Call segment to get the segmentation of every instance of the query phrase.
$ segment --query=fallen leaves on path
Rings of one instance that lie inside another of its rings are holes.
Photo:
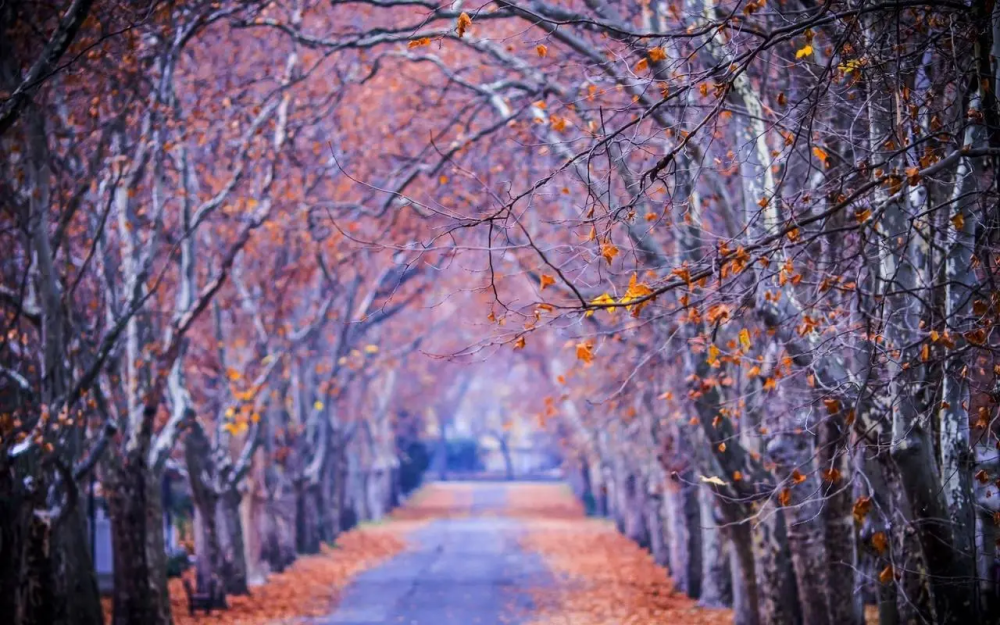
[[[719,625],[732,623],[732,610],[700,608],[696,601],[674,590],[667,572],[655,563],[650,554],[616,531],[613,524],[605,520],[588,519],[567,489],[556,485],[539,485],[530,487],[521,486],[508,492],[510,514],[524,519],[526,531],[521,543],[526,550],[539,553],[556,579],[550,586],[533,589],[532,595],[537,610],[530,625]]]
[[[393,512],[390,518],[395,521],[400,520],[415,521],[465,517],[471,514],[473,498],[472,491],[475,485],[467,483],[433,483],[424,486],[411,497],[404,505]]]
[[[508,487],[506,491],[506,503],[504,512],[506,516],[521,519],[539,518],[552,520],[557,519],[585,519],[585,513],[582,505],[573,495],[568,486],[561,484],[519,484]]]
[[[206,615],[200,612],[193,616],[189,614],[181,579],[170,579],[169,589],[174,625],[202,625],[214,623],[222,625],[268,625],[297,622],[299,618],[321,616],[329,613],[339,593],[356,575],[381,563],[402,551],[406,545],[404,537],[414,524],[406,522],[381,525],[363,526],[340,535],[333,547],[323,545],[319,554],[299,557],[285,572],[270,574],[265,584],[252,588],[250,596],[227,596],[229,608]],[[105,619],[110,622],[111,612],[110,600],[105,600]]]

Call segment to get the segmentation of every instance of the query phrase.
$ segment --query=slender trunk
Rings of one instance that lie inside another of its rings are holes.
[[[721,507],[731,548],[730,553],[734,625],[757,625],[761,623],[759,607],[759,594],[756,581],[756,565],[754,557],[752,530],[748,522],[739,522],[738,517],[742,508],[731,503],[722,502]]]
[[[206,593],[214,580],[224,580],[227,575],[227,568],[219,535],[218,508],[219,496],[216,483],[217,479],[209,442],[200,426],[196,425],[187,436],[185,443],[185,458],[193,502],[197,513],[196,552],[196,587],[199,592]]]
[[[319,552],[320,546],[317,507],[317,486],[310,485],[304,481],[299,481],[296,485],[296,512],[295,525],[296,551],[301,554],[314,554]]]
[[[700,512],[702,553],[701,591],[698,604],[707,607],[725,607],[732,603],[732,592],[729,547],[720,529],[716,512],[716,497],[708,488],[698,487],[697,494]]]
[[[503,459],[505,467],[505,479],[511,482],[514,478],[514,468],[508,441],[502,435],[500,438],[500,449]]]
[[[655,562],[659,565],[667,567],[669,563],[669,552],[665,538],[663,513],[664,507],[662,494],[657,493],[650,496],[647,501],[647,523],[650,539],[650,550]]]
[[[782,515],[786,523],[788,543],[800,601],[799,609],[805,622],[811,625],[827,625],[830,621],[830,607],[827,599],[828,577],[823,516],[823,499],[819,496],[820,484],[813,462],[815,448],[809,425],[807,422],[804,434],[782,434],[772,439],[767,448],[768,455],[775,463],[775,472],[787,490],[790,502],[782,508]],[[791,423],[787,429],[791,433],[797,424]]]
[[[697,500],[697,486],[692,486],[689,478],[694,476],[690,471],[681,476],[681,485],[670,485],[666,494],[666,504],[669,539],[669,555],[670,569],[676,588],[694,599],[701,594],[701,525],[699,504]]]
[[[240,516],[240,506],[242,499],[242,495],[236,487],[230,486],[218,500],[218,510],[217,521],[220,525],[222,554],[226,565],[223,579],[227,593],[237,595],[244,595],[249,594],[248,580],[248,572],[245,549],[244,531]]]
[[[853,501],[850,480],[853,471],[847,449],[847,426],[842,413],[827,417],[819,426],[818,465],[825,474],[823,485],[823,522],[825,533],[827,576],[827,592],[831,622],[846,625],[861,625],[863,621],[863,608],[854,525],[852,514]]]
[[[762,508],[756,510],[759,521],[753,522],[752,542],[754,554],[759,613],[761,623],[773,623],[792,624],[803,623],[799,608],[798,592],[791,560],[791,555],[783,516],[769,503],[764,503]]]

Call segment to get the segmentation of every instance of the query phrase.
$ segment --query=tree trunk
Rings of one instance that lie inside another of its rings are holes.
[[[215,482],[217,478],[211,458],[211,449],[208,441],[200,427],[194,427],[188,435],[185,442],[185,459],[193,501],[196,511],[196,587],[199,593],[207,593],[213,580],[217,579],[223,581],[227,576],[227,568],[219,535],[218,508],[219,498]]]
[[[669,538],[670,569],[676,588],[693,598],[699,598],[701,591],[701,524],[699,504],[697,500],[697,486],[690,485],[690,478],[694,474],[688,473],[681,477],[681,483],[668,488],[666,495],[667,503],[667,519]]]
[[[664,512],[663,496],[658,493],[650,495],[647,501],[647,523],[650,539],[650,550],[655,562],[660,566],[669,567],[669,555],[664,528],[663,510]]]
[[[758,509],[752,532],[759,614],[761,623],[779,623],[792,625],[803,622],[799,610],[798,590],[796,586],[784,520],[781,514],[773,508],[771,503],[764,503],[762,509]]]
[[[753,550],[753,538],[749,522],[737,522],[737,515],[740,508],[734,504],[723,502],[721,505],[724,519],[727,523],[726,533],[728,534],[731,547],[730,552],[734,625],[757,625],[761,622],[759,608],[759,594],[756,581],[756,567]]]
[[[702,558],[701,590],[698,604],[707,607],[728,607],[732,601],[732,593],[729,548],[719,526],[716,511],[715,495],[707,488],[699,487],[697,493],[700,514]]]
[[[139,623],[146,625],[173,625],[166,585],[166,562],[163,535],[163,516],[161,507],[159,475],[149,469],[144,456],[140,451],[132,451],[112,472],[108,494],[108,504],[110,512],[114,554],[113,624],[128,625]]]
[[[240,506],[242,499],[242,495],[236,487],[230,487],[218,500],[218,508],[217,521],[219,525],[221,539],[220,544],[225,565],[223,581],[228,594],[243,595],[249,594],[247,562],[243,527],[240,516]]]
[[[821,471],[829,471],[823,483],[823,520],[825,535],[827,574],[827,591],[831,623],[849,625],[861,625],[863,621],[863,598],[858,570],[857,548],[852,510],[853,504],[850,480],[854,470],[847,451],[847,426],[842,413],[825,417],[819,427],[818,464]]]
[[[776,436],[769,444],[767,450],[769,456],[775,463],[775,471],[789,495],[789,504],[782,507],[782,515],[786,523],[789,550],[800,601],[799,609],[805,622],[811,625],[826,625],[830,623],[830,608],[827,596],[827,556],[825,546],[823,507],[824,503],[820,495],[820,482],[815,470],[814,460],[815,448],[808,421],[802,434],[792,434],[797,424],[789,422],[787,429],[789,433]]]
[[[296,485],[296,510],[295,523],[296,551],[301,554],[314,554],[320,551],[320,542],[317,509],[316,511],[317,488],[300,480]]]

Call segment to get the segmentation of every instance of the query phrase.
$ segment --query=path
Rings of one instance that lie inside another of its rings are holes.
[[[515,625],[525,622],[532,606],[527,590],[545,583],[547,576],[545,567],[537,555],[524,552],[518,544],[523,529],[520,521],[502,516],[507,499],[507,485],[481,483],[469,488],[471,503],[469,516],[433,520],[410,536],[411,548],[380,566],[358,576],[341,597],[338,609],[330,616],[315,622],[324,625],[404,624],[409,625]]]

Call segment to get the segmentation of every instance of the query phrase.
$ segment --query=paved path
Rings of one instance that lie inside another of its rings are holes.
[[[380,566],[357,577],[345,592],[334,614],[318,621],[323,625],[360,625],[383,624],[425,625],[515,625],[523,621],[532,606],[526,590],[546,581],[545,567],[536,556],[522,551],[517,543],[520,530],[518,521],[499,516],[505,497],[503,484],[480,484],[473,489],[473,514],[468,518],[435,520],[411,536],[412,548]],[[475,516],[485,512],[489,516]]]

